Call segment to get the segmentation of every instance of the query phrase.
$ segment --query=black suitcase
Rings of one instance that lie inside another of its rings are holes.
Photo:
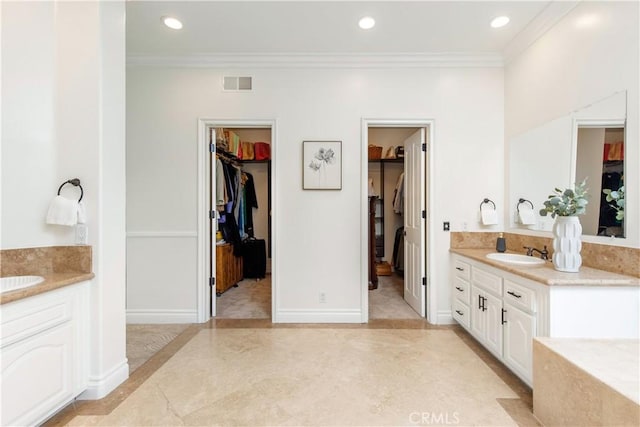
[[[264,278],[266,274],[266,245],[264,239],[255,239],[251,238],[243,241],[242,245],[243,267],[244,278]]]

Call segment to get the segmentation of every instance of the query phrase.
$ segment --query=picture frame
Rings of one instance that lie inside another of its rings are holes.
[[[303,157],[302,161],[303,175],[303,190],[342,190],[342,141],[303,141]]]

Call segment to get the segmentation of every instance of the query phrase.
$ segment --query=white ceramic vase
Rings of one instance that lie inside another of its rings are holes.
[[[578,216],[557,216],[553,228],[554,239],[553,244],[554,252],[552,257],[554,266],[556,270],[564,272],[578,272],[582,263],[582,259],[580,254],[581,248],[581,240],[582,228]]]

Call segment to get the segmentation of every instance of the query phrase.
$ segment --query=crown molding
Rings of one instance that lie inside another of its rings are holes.
[[[503,51],[503,56],[505,65],[509,63],[541,37],[554,26],[567,14],[577,6],[582,1],[578,0],[576,1],[551,1],[526,27],[509,42]]]
[[[455,67],[503,67],[504,63],[502,55],[498,53],[413,53],[388,54],[230,54],[170,56],[134,55],[127,56],[127,66],[134,67],[138,66],[220,68],[432,68]]]

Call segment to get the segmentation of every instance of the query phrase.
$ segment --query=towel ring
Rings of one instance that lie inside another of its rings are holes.
[[[78,178],[74,178],[66,181],[61,184],[58,190],[57,194],[59,197],[62,187],[67,184],[71,184],[74,186],[79,187],[81,192],[80,197],[78,200],[79,203],[82,200],[83,196],[83,189]]]
[[[493,210],[496,210],[496,206],[494,202],[491,200],[487,198],[484,198],[480,205],[480,211],[482,211],[482,206],[485,204],[491,203],[493,206]]]
[[[519,206],[524,203],[528,203],[531,207],[531,210],[535,209],[534,208],[534,206],[532,202],[526,199],[520,198],[517,205],[517,211],[519,214]]]

